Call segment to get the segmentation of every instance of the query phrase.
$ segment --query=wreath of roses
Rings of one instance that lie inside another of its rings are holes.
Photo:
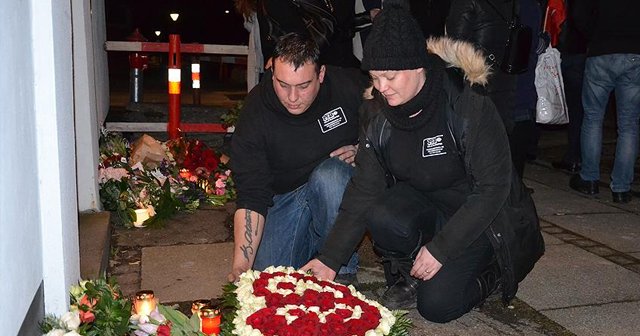
[[[411,323],[404,316],[406,312],[392,312],[375,301],[367,299],[352,286],[346,286],[330,281],[320,280],[313,276],[289,267],[269,267],[264,272],[250,271],[243,273],[231,292],[226,290],[226,300],[236,306],[230,330],[235,335],[291,336],[296,335],[352,335],[363,336],[386,335],[405,335]],[[234,296],[230,299],[227,294]]]

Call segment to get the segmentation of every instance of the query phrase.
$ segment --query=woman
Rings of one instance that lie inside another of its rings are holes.
[[[380,300],[391,309],[407,308],[417,303],[420,314],[430,321],[443,323],[458,318],[480,303],[501,284],[504,300],[508,301],[515,296],[517,285],[532,268],[543,252],[544,246],[534,205],[513,171],[506,132],[491,100],[475,92],[471,85],[485,84],[488,72],[483,56],[468,44],[447,39],[429,40],[428,45],[432,53],[428,53],[419,26],[398,0],[385,0],[385,6],[376,19],[365,46],[362,68],[369,71],[374,85],[374,98],[363,105],[363,112],[371,117],[356,154],[356,172],[347,188],[335,226],[318,257],[302,267],[320,277],[333,279],[336,269],[346,262],[367,229],[371,234],[375,250],[383,257],[388,288]]]

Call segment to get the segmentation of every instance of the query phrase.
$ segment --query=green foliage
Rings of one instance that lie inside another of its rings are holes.
[[[194,315],[190,318],[185,315],[179,311],[170,307],[163,305],[159,305],[158,308],[159,312],[167,319],[171,321],[171,336],[206,336],[204,333],[200,332],[200,323],[198,317]]]
[[[243,108],[244,104],[244,101],[238,101],[234,107],[230,109],[225,113],[221,115],[221,120],[223,124],[227,127],[235,126],[239,117],[240,112]]]
[[[409,331],[413,326],[413,322],[407,317],[408,311],[396,310],[392,312],[396,319],[396,321],[392,327],[390,331],[389,336],[405,336],[409,335]]]
[[[119,287],[114,280],[108,281],[104,279],[98,279],[91,282],[86,282],[86,294],[89,300],[95,300],[95,304],[91,309],[95,316],[95,320],[87,331],[86,335],[91,336],[121,336],[127,334],[129,330],[129,319],[131,315],[132,306],[130,301],[125,298],[122,294]],[[81,310],[88,307],[80,305]]]
[[[239,308],[240,304],[235,293],[237,286],[232,283],[228,283],[223,287],[222,304],[222,312],[221,335],[233,335],[233,331],[234,327],[233,322],[237,314],[237,309]]]

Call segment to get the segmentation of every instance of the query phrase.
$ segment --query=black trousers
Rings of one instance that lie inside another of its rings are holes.
[[[423,245],[446,223],[446,219],[429,199],[406,183],[399,183],[388,190],[377,201],[367,215],[367,226],[375,245],[389,251],[406,255],[410,254],[419,245]],[[448,261],[430,281],[420,281],[418,288],[417,308],[421,315],[429,321],[443,323],[453,320],[467,313],[483,299],[477,279],[492,261],[494,253],[488,238],[483,234],[464,250],[458,258]]]

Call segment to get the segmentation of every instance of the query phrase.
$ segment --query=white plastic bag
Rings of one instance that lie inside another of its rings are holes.
[[[550,46],[539,57],[535,72],[535,85],[538,97],[536,107],[536,122],[543,124],[565,124],[569,122],[568,111],[564,91],[563,81],[560,64],[561,60],[559,51]]]

